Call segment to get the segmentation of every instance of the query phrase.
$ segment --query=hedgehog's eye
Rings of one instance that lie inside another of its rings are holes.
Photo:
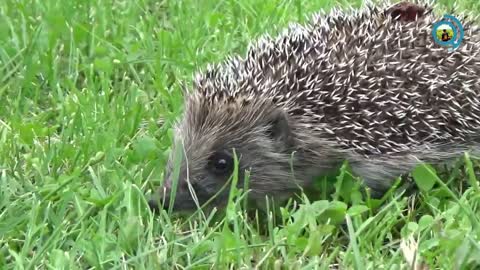
[[[209,162],[209,167],[214,173],[218,175],[222,175],[230,172],[233,167],[233,160],[231,156],[230,156],[226,153],[221,152],[217,152],[210,157]]]

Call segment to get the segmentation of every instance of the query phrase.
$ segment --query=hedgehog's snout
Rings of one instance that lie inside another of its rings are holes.
[[[150,199],[148,202],[150,209],[155,212],[161,209],[168,210],[169,208],[172,194],[172,190],[171,181],[166,178],[162,186],[158,188],[154,195]],[[185,201],[185,197],[183,194],[185,193],[183,185],[178,185],[177,188],[173,204],[174,207],[177,206]]]
[[[171,208],[175,211],[187,211],[195,209],[209,198],[209,194],[206,194],[197,184],[179,180],[176,186],[175,192],[173,192],[173,188],[170,180],[166,179],[163,184],[152,197],[148,202],[150,209],[155,212],[161,209],[167,210]],[[169,206],[173,203],[172,207]]]
[[[154,212],[158,212],[159,210],[159,205],[158,200],[151,198],[148,201],[148,205],[150,209]]]
[[[168,184],[166,180],[162,186],[162,187],[158,188],[156,192],[152,195],[148,202],[148,206],[152,211],[157,212],[162,208],[166,210],[168,209],[168,204],[170,201],[171,186]]]

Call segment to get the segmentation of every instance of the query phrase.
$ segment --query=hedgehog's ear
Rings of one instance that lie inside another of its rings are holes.
[[[282,146],[287,147],[291,146],[293,142],[291,132],[291,128],[289,123],[287,114],[284,110],[280,109],[275,109],[270,115],[268,121],[267,133],[270,138],[277,142]]]

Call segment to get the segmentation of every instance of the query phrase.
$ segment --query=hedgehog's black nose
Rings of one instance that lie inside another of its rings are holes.
[[[150,199],[148,202],[148,205],[150,209],[154,212],[158,212],[159,210],[159,206],[158,201],[154,199]]]
[[[158,194],[154,195],[148,200],[148,205],[151,210],[155,213],[157,213],[162,209],[168,210],[169,206],[169,204],[170,196],[167,194],[160,195],[160,197]]]

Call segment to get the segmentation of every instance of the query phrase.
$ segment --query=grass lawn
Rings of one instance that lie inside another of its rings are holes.
[[[318,201],[306,202],[294,212],[290,206],[277,213],[256,219],[243,213],[238,201],[232,201],[223,217],[197,215],[175,219],[164,212],[154,216],[147,207],[147,194],[160,183],[172,136],[171,125],[181,112],[181,84],[189,85],[195,71],[210,62],[218,62],[231,53],[244,53],[249,41],[264,33],[274,33],[291,21],[301,21],[314,11],[345,5],[351,1],[309,0],[164,0],[70,0],[1,0],[0,5],[0,269],[252,269],[268,269],[407,269],[414,254],[431,269],[478,269],[480,265],[480,194],[474,170],[480,164],[467,156],[461,157],[454,169],[445,171],[422,166],[415,171],[414,178],[420,181],[420,192],[410,196],[403,196],[393,193],[382,201],[364,199],[359,196],[358,186],[345,169],[334,179],[320,179],[318,183],[332,186],[333,194],[324,192]],[[480,5],[477,0],[460,0],[458,8],[480,14]],[[454,2],[443,0],[440,11]]]

